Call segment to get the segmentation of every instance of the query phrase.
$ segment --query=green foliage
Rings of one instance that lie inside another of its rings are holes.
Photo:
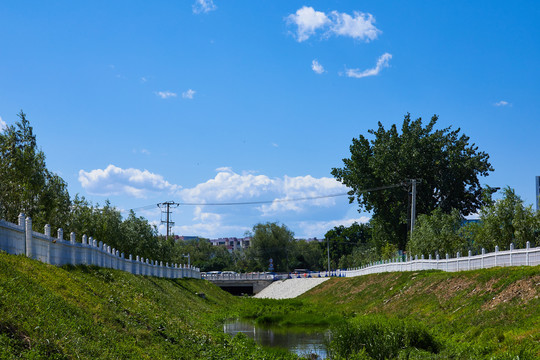
[[[268,222],[264,224],[260,223],[255,225],[253,229],[251,244],[248,255],[253,257],[257,265],[257,270],[262,271],[268,271],[269,261],[272,258],[275,271],[282,272],[289,272],[291,269],[291,260],[294,254],[294,234],[284,224],[280,225]]]
[[[191,263],[203,271],[212,271],[233,270],[234,268],[233,255],[229,253],[229,252],[225,246],[213,246],[210,241],[206,239],[199,239],[197,240],[178,241],[175,245],[176,262],[185,263],[184,255],[190,254],[191,258]]]
[[[420,255],[439,254],[443,259],[447,253],[453,255],[459,251],[463,254],[468,250],[468,242],[462,230],[462,218],[458,210],[454,209],[449,213],[444,213],[441,209],[437,208],[429,215],[423,214],[418,217],[412,237],[408,244],[408,250],[411,255]]]
[[[346,268],[354,266],[359,266],[363,264],[356,265],[350,255],[352,254],[356,247],[360,247],[363,249],[371,247],[371,236],[372,232],[370,226],[365,224],[359,224],[355,221],[351,226],[347,227],[342,225],[334,227],[325,234],[325,242],[320,243],[321,250],[322,249],[326,255],[328,246],[330,248],[330,254],[331,268]]]
[[[16,224],[18,215],[22,213],[32,218],[36,227],[43,229],[44,224],[50,224],[53,229],[63,226],[68,217],[70,205],[70,199],[66,183],[58,176],[50,172],[46,167],[44,153],[38,149],[35,135],[25,114],[21,111],[18,115],[20,120],[14,125],[7,126],[0,134],[0,217]]]
[[[265,350],[244,336],[231,337],[223,333],[220,323],[241,303],[241,299],[236,298],[203,280],[189,279],[172,280],[132,275],[121,271],[83,266],[59,268],[22,257],[0,253],[0,359],[26,358],[31,359],[262,359],[297,359],[294,355],[282,352],[276,353]],[[206,299],[199,297],[196,293],[205,293]]]
[[[361,209],[373,212],[373,218],[379,222],[378,230],[373,232],[383,237],[381,243],[389,241],[404,250],[407,238],[409,206],[408,191],[400,187],[378,191],[365,192],[364,190],[401,183],[409,179],[422,179],[417,188],[417,214],[428,214],[437,207],[446,213],[457,207],[463,216],[475,212],[482,204],[482,190],[478,177],[487,175],[493,170],[487,153],[479,151],[466,135],[460,133],[460,129],[453,130],[449,127],[439,130],[434,129],[438,119],[435,115],[425,127],[421,118],[413,121],[408,113],[404,119],[400,134],[395,124],[387,131],[380,122],[378,128],[367,132],[374,137],[370,140],[362,135],[353,139],[350,147],[351,157],[343,160],[344,168],[332,168],[332,175],[351,189],[350,194],[350,202],[357,201]]]
[[[365,357],[378,360],[393,359],[397,358],[400,353],[414,349],[418,349],[423,350],[429,353],[438,353],[440,346],[433,336],[424,326],[419,323],[408,320],[401,320],[370,316],[359,318],[339,324],[332,329],[331,340],[328,346],[328,351],[331,357],[345,358],[346,359],[356,356],[360,354]]]
[[[497,244],[501,250],[509,248],[510,243],[514,243],[516,248],[525,248],[527,240],[531,242],[531,246],[540,243],[540,213],[533,211],[530,206],[525,207],[522,199],[517,195],[513,189],[508,187],[503,190],[503,198],[488,205],[483,207],[480,212],[480,217],[481,225],[470,228],[473,237],[477,248],[484,248],[488,251],[493,251]]]

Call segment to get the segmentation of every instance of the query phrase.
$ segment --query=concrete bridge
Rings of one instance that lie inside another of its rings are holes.
[[[221,273],[211,273],[202,273],[202,278],[207,280],[218,286],[222,289],[234,295],[240,295],[245,294],[250,295],[254,295],[258,293],[268,286],[281,277],[278,275],[267,273],[251,273],[247,274]]]
[[[321,282],[314,279],[327,279],[331,276],[338,276],[334,273],[314,272],[307,274],[284,274],[262,273],[251,273],[245,274],[208,272],[210,273],[201,273],[201,277],[209,281],[218,286],[222,289],[234,295],[256,295],[260,293],[265,289],[269,287],[274,287],[273,291],[271,295],[262,297],[279,298],[286,298],[295,297]],[[304,289],[294,296],[290,296],[292,289],[287,288],[294,283],[293,288]],[[282,295],[277,295],[276,291]]]

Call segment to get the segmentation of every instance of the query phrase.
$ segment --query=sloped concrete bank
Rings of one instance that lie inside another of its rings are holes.
[[[254,296],[256,298],[281,299],[287,299],[294,298],[304,293],[331,278],[296,278],[277,281],[273,283]]]

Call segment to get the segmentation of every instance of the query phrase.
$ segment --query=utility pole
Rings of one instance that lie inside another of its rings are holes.
[[[411,200],[411,230],[410,228],[411,237],[413,232],[415,224],[416,206],[416,188],[417,180],[415,179],[410,179],[412,188],[411,195],[412,199]]]
[[[170,221],[170,212],[171,212],[170,208],[173,207],[177,207],[181,204],[171,201],[160,203],[158,205],[162,211],[162,216],[165,212],[166,216],[166,220],[164,221],[162,217],[161,221],[161,225],[162,224],[166,223],[166,239],[168,239],[170,233],[170,229],[174,224],[174,222]]]

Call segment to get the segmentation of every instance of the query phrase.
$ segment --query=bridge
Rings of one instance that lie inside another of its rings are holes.
[[[328,278],[328,274],[324,272],[312,272],[304,274],[285,274],[263,273],[212,273],[201,273],[202,278],[207,280],[218,286],[222,289],[234,295],[256,295],[275,282],[282,282],[288,279],[295,279]],[[331,276],[336,276],[336,273],[330,273]]]
[[[222,289],[234,295],[240,295],[245,294],[250,295],[254,295],[258,293],[268,286],[274,281],[279,279],[280,275],[265,273],[243,273],[239,274],[227,273],[226,274],[220,273],[202,273],[202,278],[207,280],[218,286]]]

